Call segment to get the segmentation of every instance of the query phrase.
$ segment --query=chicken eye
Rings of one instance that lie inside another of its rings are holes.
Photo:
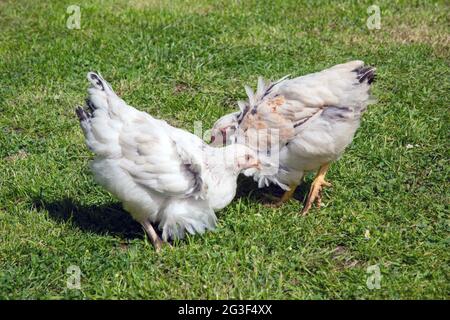
[[[246,162],[247,161],[250,161],[250,157],[251,158],[249,154],[248,153],[245,157]]]

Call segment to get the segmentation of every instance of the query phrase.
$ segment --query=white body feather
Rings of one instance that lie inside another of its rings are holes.
[[[254,170],[246,170],[245,175],[253,175],[260,187],[275,183],[286,189],[299,183],[305,172],[318,169],[322,165],[337,160],[352,141],[355,133],[360,123],[361,116],[370,102],[369,89],[375,69],[371,68],[364,68],[363,61],[353,61],[338,65],[323,71],[292,79],[281,79],[273,84],[266,85],[260,78],[258,82],[258,89],[255,95],[250,89],[246,88],[249,99],[248,103],[240,103],[241,113],[233,118],[235,123],[231,123],[232,118],[228,114],[216,122],[222,125],[228,120],[227,127],[238,127],[236,133],[228,138],[227,142],[242,141],[252,127],[258,130],[271,129],[280,129],[279,166],[277,170],[268,174]],[[366,81],[370,72],[371,80]]]
[[[79,111],[80,123],[86,138],[86,144],[97,155],[91,166],[96,181],[123,202],[124,208],[139,222],[149,221],[158,224],[164,241],[170,238],[183,238],[186,231],[192,234],[201,233],[208,229],[214,229],[216,222],[215,210],[223,209],[234,198],[238,172],[236,168],[224,162],[223,152],[235,153],[235,149],[209,147],[197,136],[171,126],[165,122],[157,119],[128,105],[114,93],[109,85],[98,75],[89,73],[88,78],[93,86],[88,90],[89,94],[88,106],[95,110],[89,116],[83,111]]]

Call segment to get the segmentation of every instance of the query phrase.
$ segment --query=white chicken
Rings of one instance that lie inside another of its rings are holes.
[[[337,160],[352,141],[363,113],[371,101],[369,92],[370,86],[375,77],[375,68],[364,66],[363,61],[354,61],[337,65],[323,71],[292,79],[283,78],[273,83],[266,84],[263,79],[259,77],[256,95],[248,86],[246,90],[249,100],[245,102],[239,102],[240,111],[226,115],[217,121],[212,130],[212,144],[231,143],[239,142],[247,144],[253,149],[261,154],[268,154],[272,156],[276,152],[278,162],[277,169],[267,174],[262,171],[247,170],[259,184],[259,188],[273,182],[286,190],[278,205],[290,199],[303,178],[305,172],[318,170],[302,212],[306,214],[316,199],[320,205],[320,192],[323,186],[330,186],[324,178],[330,163]],[[277,134],[276,144],[271,136],[275,130]],[[279,149],[273,149],[274,144]]]
[[[130,106],[117,96],[108,83],[98,74],[91,72],[86,76],[91,84],[85,110],[80,106],[76,110],[88,147],[97,155],[90,166],[96,181],[123,202],[123,206],[144,228],[156,250],[161,249],[162,241],[176,238],[182,239],[186,232],[191,234],[202,233],[208,229],[214,229],[216,222],[215,210],[221,209],[228,205],[235,196],[237,175],[244,169],[259,167],[255,152],[245,146],[237,144],[221,148],[215,148],[207,145],[199,137],[170,125]],[[162,240],[153,228],[152,223],[157,223],[162,233]]]

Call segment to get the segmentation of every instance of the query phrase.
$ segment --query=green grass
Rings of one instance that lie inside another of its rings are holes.
[[[103,298],[176,298],[369,299],[448,298],[450,294],[448,189],[449,173],[449,7],[445,2],[405,1],[377,1],[381,9],[381,30],[367,30],[367,7],[373,3],[321,1],[300,4],[295,1],[195,1],[191,2],[99,1],[0,1],[0,299]],[[137,223],[121,210],[118,202],[93,182],[87,165],[93,155],[87,150],[73,108],[85,100],[87,84],[85,73],[90,70],[99,70],[128,103],[192,132],[194,121],[202,120],[205,130],[220,116],[231,111],[235,100],[244,98],[243,84],[255,85],[257,74],[274,79],[287,74],[300,75],[354,59],[360,59],[378,67],[379,76],[373,90],[379,102],[367,112],[352,144],[341,159],[332,166],[328,176],[334,185],[324,193],[324,208],[312,210],[308,217],[300,217],[301,202],[293,201],[278,209],[269,209],[260,202],[261,192],[244,182],[232,204],[220,212],[218,230],[201,236],[191,236],[156,255]],[[66,29],[66,7],[77,3],[81,8],[81,30]],[[367,266],[379,265],[382,275],[380,290],[371,290],[366,287]],[[68,289],[66,268],[77,264],[82,271],[81,290]]]

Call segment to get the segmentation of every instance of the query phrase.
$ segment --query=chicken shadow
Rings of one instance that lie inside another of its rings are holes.
[[[129,239],[144,238],[144,233],[141,227],[122,207],[120,203],[116,203],[101,205],[83,205],[75,202],[71,199],[66,198],[58,201],[50,202],[40,199],[34,200],[33,203],[38,211],[47,211],[50,218],[58,222],[70,222],[79,229],[83,231],[104,235],[110,235],[117,236],[124,239]]]
[[[236,199],[243,198],[247,198],[260,203],[267,205],[275,203],[278,200],[274,198],[281,198],[285,191],[281,188],[273,184],[267,187],[262,188],[258,188],[258,184],[251,178],[243,176],[238,177],[238,187],[236,193]],[[302,182],[297,188],[292,198],[298,200],[302,204],[303,204],[309,191],[311,183],[306,182]]]
[[[49,202],[42,199],[33,199],[33,206],[40,212],[47,211],[50,218],[58,222],[69,222],[81,230],[86,232],[90,232],[102,235],[114,235],[126,240],[137,239],[143,239],[145,235],[140,224],[133,219],[128,212],[123,209],[120,202],[101,205],[84,205],[76,202],[68,197],[63,199]],[[264,188],[258,188],[258,185],[251,178],[240,176],[238,180],[238,185],[236,193],[236,199],[245,198],[264,204],[271,204],[276,201],[270,197],[281,197],[285,191],[279,187],[274,185]],[[293,197],[302,203],[306,197],[310,186],[308,183],[302,183],[297,189]],[[158,234],[161,231],[157,230]]]

